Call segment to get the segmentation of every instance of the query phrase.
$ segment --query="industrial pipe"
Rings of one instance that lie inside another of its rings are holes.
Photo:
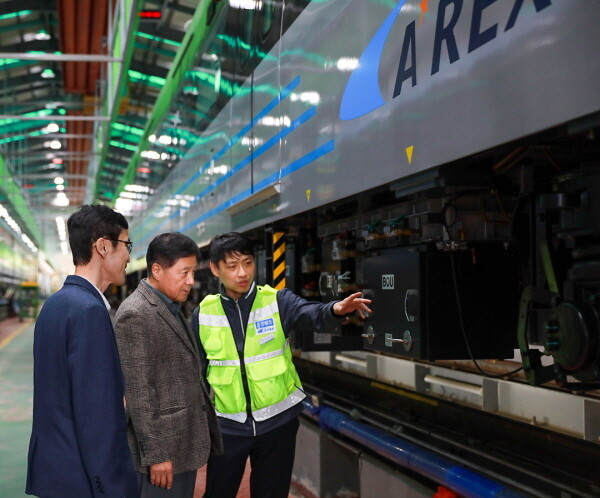
[[[348,437],[371,449],[380,455],[400,465],[427,477],[435,482],[445,486],[466,498],[523,498],[523,496],[508,488],[504,484],[496,482],[466,468],[456,464],[450,460],[402,439],[386,434],[380,430],[354,420],[347,415],[329,407],[318,407],[306,399],[303,403],[305,413],[319,422],[320,427],[326,431],[335,431]]]

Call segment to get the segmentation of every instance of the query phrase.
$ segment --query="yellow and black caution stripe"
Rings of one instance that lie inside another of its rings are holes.
[[[286,286],[285,271],[286,266],[285,261],[285,250],[286,252],[285,236],[285,232],[274,232],[272,240],[273,240],[273,288],[280,290]]]

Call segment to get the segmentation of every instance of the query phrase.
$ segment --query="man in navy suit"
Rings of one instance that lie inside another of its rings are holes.
[[[128,223],[122,215],[105,206],[84,206],[70,217],[67,223],[76,274],[68,276],[62,288],[47,300],[38,317],[34,334],[34,392],[33,425],[29,450],[26,492],[43,498],[133,498],[138,496],[137,481],[127,441],[127,421],[124,408],[124,383],[113,329],[108,311],[110,307],[103,293],[111,283],[122,285],[125,281],[125,271],[132,245],[128,235]]]

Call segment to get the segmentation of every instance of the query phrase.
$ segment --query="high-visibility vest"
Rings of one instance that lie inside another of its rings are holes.
[[[208,359],[207,380],[214,392],[214,404],[217,415],[242,423],[247,419],[247,406],[243,383],[243,372],[246,373],[250,397],[251,410],[254,420],[261,421],[274,416],[301,402],[305,396],[297,373],[292,361],[291,350],[281,324],[275,289],[268,286],[258,286],[246,329],[243,358],[240,358],[229,322],[223,308],[220,295],[209,295],[200,303],[199,316],[199,337]]]

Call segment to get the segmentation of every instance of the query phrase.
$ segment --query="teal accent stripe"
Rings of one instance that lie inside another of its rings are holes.
[[[291,123],[290,126],[285,128],[276,134],[252,154],[247,156],[230,170],[227,174],[224,175],[197,195],[191,203],[190,206],[196,203],[204,196],[227,180],[246,166],[251,163],[252,159],[257,158],[272,147],[306,121],[316,114],[316,108],[312,107]],[[177,213],[170,216],[169,219],[175,218],[179,214]]]
[[[298,170],[322,156],[334,150],[334,139],[323,145],[285,167],[280,172],[274,173],[257,184],[254,188],[248,189],[237,195],[208,212],[204,214],[182,227],[181,232],[184,232],[192,227],[247,198],[251,196],[254,192],[262,189],[284,177]]]
[[[182,192],[192,183],[211,165],[212,161],[215,161],[221,157],[247,133],[258,121],[264,117],[283,100],[289,96],[294,88],[296,88],[300,83],[300,76],[297,76],[293,81],[280,92],[278,96],[272,100],[239,132],[219,151],[206,163],[189,179],[173,194],[176,195]]]
[[[300,76],[298,76],[293,80],[280,92],[278,96],[273,99],[239,132],[220,150],[180,187],[173,195],[178,195],[191,185],[210,165],[214,161],[221,157],[246,133],[261,119],[277,106],[286,98],[290,95],[293,90],[300,84]],[[155,217],[149,216],[136,231],[136,233],[143,230],[144,226]],[[162,222],[154,228],[154,232],[167,221],[180,214],[176,213]],[[290,129],[295,128],[294,124],[297,120],[290,125]],[[142,238],[140,241],[145,240],[149,235]],[[256,158],[258,150],[253,153]],[[259,155],[268,149],[263,149]],[[248,156],[244,159],[249,159],[253,156]],[[197,202],[197,196],[193,202]],[[272,139],[266,143],[271,143]]]
[[[252,159],[258,157],[272,147],[298,127],[316,114],[316,107],[313,106],[291,123],[289,127],[284,128],[258,149],[252,154],[245,157],[228,172],[198,194],[186,209],[197,203],[200,199],[212,191],[246,166],[251,163]],[[154,231],[158,230],[165,223],[181,215],[181,210],[166,218],[154,228]],[[144,240],[150,236],[150,233],[141,239],[140,242]],[[256,187],[250,189],[253,193],[256,189]],[[279,171],[274,175],[279,176]]]

